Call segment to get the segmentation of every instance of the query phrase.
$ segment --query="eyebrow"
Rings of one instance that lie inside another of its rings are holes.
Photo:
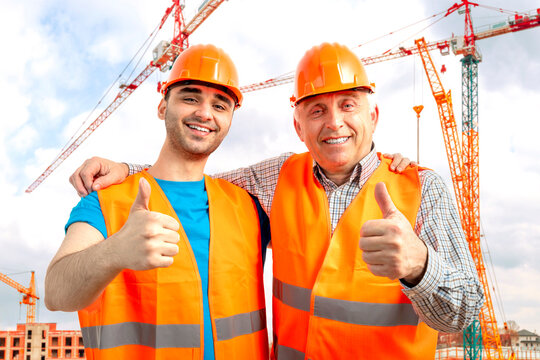
[[[189,93],[202,94],[202,90],[198,88],[189,87],[185,87],[179,90],[181,91],[178,92],[182,93],[184,92]]]
[[[213,96],[224,102],[230,107],[232,106],[232,102],[228,97],[218,93],[217,93]]]
[[[190,87],[184,87],[178,92],[181,93],[185,93],[202,94],[202,90],[198,88]],[[218,93],[214,93],[214,97],[224,102],[229,106],[232,106],[232,102],[228,97]]]

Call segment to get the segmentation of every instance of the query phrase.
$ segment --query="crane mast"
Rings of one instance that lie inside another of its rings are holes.
[[[486,299],[485,303],[479,315],[479,320],[475,320],[464,332],[464,359],[482,359],[482,343],[488,359],[496,358],[504,359],[496,320],[480,244],[479,163],[478,96],[478,67],[481,57],[475,46],[475,41],[508,33],[515,32],[540,26],[540,9],[529,13],[516,14],[506,22],[490,25],[488,29],[474,34],[469,6],[474,6],[478,4],[465,0],[460,4],[454,4],[447,12],[446,16],[464,6],[466,7],[465,32],[463,36],[435,42],[426,43],[424,39],[415,41],[416,46],[409,48],[400,47],[397,51],[388,51],[380,55],[362,58],[363,64],[368,65],[412,55],[419,54],[422,60],[427,77],[437,104],[454,189],[461,221]],[[445,92],[429,52],[438,48],[442,55],[449,54],[449,47],[457,55],[464,55],[462,62],[462,140],[460,144],[453,110],[451,92]],[[295,75],[283,75],[276,78],[242,87],[243,92],[253,91],[292,82]]]
[[[6,275],[0,272],[0,280],[10,286],[17,290],[19,293],[23,294],[23,298],[19,303],[27,305],[26,323],[35,323],[35,313],[36,303],[39,298],[37,294],[35,283],[35,274],[33,270],[31,273],[31,278],[29,287],[25,287],[17,282]]]
[[[479,180],[478,78],[478,65],[482,59],[475,45],[476,41],[508,33],[515,32],[540,26],[540,9],[526,13],[517,13],[506,22],[490,25],[487,30],[474,32],[470,10],[472,6],[481,6],[468,0],[462,0],[448,9],[445,16],[464,8],[465,18],[465,29],[463,37],[455,36],[449,39],[427,43],[423,38],[415,41],[415,46],[407,48],[401,47],[394,51],[390,50],[380,55],[362,58],[362,62],[367,65],[417,54],[421,57],[431,89],[437,104],[453,184],[462,225],[485,293],[486,302],[480,313],[478,319],[464,333],[465,359],[479,359],[482,355],[481,342],[484,345],[488,359],[496,358],[503,359],[502,349],[480,245]],[[123,88],[112,103],[73,143],[69,145],[25,192],[31,192],[48,176],[132,93],[144,82],[156,68],[166,72],[177,57],[188,45],[188,36],[225,0],[205,0],[192,20],[181,29],[184,24],[180,0],[173,0],[173,5],[167,9],[160,26],[174,10],[175,24],[174,35],[171,42],[162,41],[154,50],[153,61],[128,85]],[[451,92],[445,92],[429,52],[436,49],[446,56],[451,48],[455,55],[463,55],[462,64],[462,140],[460,144],[453,110]],[[241,87],[240,90],[245,93],[293,82],[294,75],[290,73],[269,80]]]

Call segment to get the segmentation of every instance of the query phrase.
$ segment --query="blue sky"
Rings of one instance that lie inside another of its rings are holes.
[[[160,95],[156,92],[156,82],[167,77],[157,71],[67,160],[33,193],[25,195],[24,190],[48,165],[80,126],[106,90],[159,22],[170,0],[117,0],[88,2],[3,0],[0,18],[0,36],[4,50],[0,63],[0,165],[4,175],[0,180],[0,188],[5,207],[0,223],[0,272],[7,273],[35,270],[41,295],[46,268],[63,238],[63,227],[78,198],[68,183],[68,177],[85,159],[94,155],[125,161],[151,163],[156,159],[164,137],[163,124],[155,117]],[[482,226],[489,249],[506,319],[515,321],[523,328],[540,331],[540,226],[537,219],[540,214],[540,149],[537,138],[539,127],[540,32],[538,28],[478,42],[484,59],[479,68],[479,92],[481,203]],[[231,0],[224,3],[190,38],[191,43],[213,43],[225,49],[237,63],[242,85],[257,82],[294,70],[297,62],[307,49],[324,41],[337,41],[353,47],[449,8],[454,1],[329,1],[315,0],[258,2],[246,0]],[[410,57],[367,67],[369,77],[376,83],[381,116],[374,140],[379,151],[400,152],[412,158],[416,158],[416,118],[411,106],[421,103],[425,106],[421,120],[421,162],[443,175],[450,187],[449,172],[436,107],[418,59]],[[292,128],[292,111],[288,104],[293,86],[284,86],[246,94],[244,106],[236,113],[230,135],[208,163],[207,172],[211,173],[249,164],[286,151],[304,151]],[[413,46],[415,37],[424,36],[430,42],[463,34],[463,16],[456,13],[420,33],[417,27],[408,32],[378,40],[355,50],[360,57],[379,54],[405,40],[404,47]],[[457,118],[460,122],[461,64],[457,56],[432,53],[438,68],[444,63],[448,70],[442,77],[445,88],[452,91]],[[20,295],[4,284],[0,284],[0,328],[14,328],[17,322],[24,322],[25,308],[19,310]],[[50,313],[40,301],[38,312],[41,322],[56,322],[64,329],[76,328],[78,324],[74,314]],[[538,7],[538,2],[530,0],[512,1],[492,0],[486,5],[524,12]],[[508,16],[492,11],[473,9],[473,20],[476,26],[503,21]],[[186,0],[185,18],[191,19],[200,2]],[[115,86],[98,108],[102,110],[118,94]],[[170,39],[173,30],[167,25],[156,39]],[[26,286],[29,280],[28,273],[12,277]],[[100,114],[97,110],[89,119],[84,128]],[[502,324],[502,316],[496,304],[497,320]],[[145,54],[143,65],[151,61],[151,54]]]

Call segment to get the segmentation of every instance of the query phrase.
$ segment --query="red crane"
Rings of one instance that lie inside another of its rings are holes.
[[[26,323],[35,323],[35,315],[36,301],[40,298],[37,296],[37,292],[35,284],[35,275],[33,270],[31,273],[31,278],[29,287],[25,287],[4,274],[0,272],[0,280],[10,286],[17,290],[19,293],[23,294],[23,298],[20,303],[27,305]]]
[[[188,38],[225,0],[205,0],[194,17],[189,23],[185,24],[182,11],[184,7],[183,1],[179,0],[172,0],[172,4],[166,11],[160,23],[158,28],[161,29],[171,13],[174,13],[174,33],[171,42],[164,41],[160,42],[153,52],[153,60],[146,67],[131,83],[121,86],[121,90],[113,101],[72,143],[63,150],[47,168],[26,190],[27,193],[31,192],[38,186],[68,157],[136,90],[156,69],[167,70],[172,64],[178,55],[189,46],[188,42]]]

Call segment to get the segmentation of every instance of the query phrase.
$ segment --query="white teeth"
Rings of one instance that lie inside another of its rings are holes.
[[[329,144],[336,144],[345,143],[343,142],[347,141],[348,137],[342,137],[340,138],[328,139],[323,142],[325,142]]]
[[[206,128],[201,127],[194,125],[189,125],[191,124],[187,125],[189,127],[193,129],[205,132],[210,132],[210,130]]]

